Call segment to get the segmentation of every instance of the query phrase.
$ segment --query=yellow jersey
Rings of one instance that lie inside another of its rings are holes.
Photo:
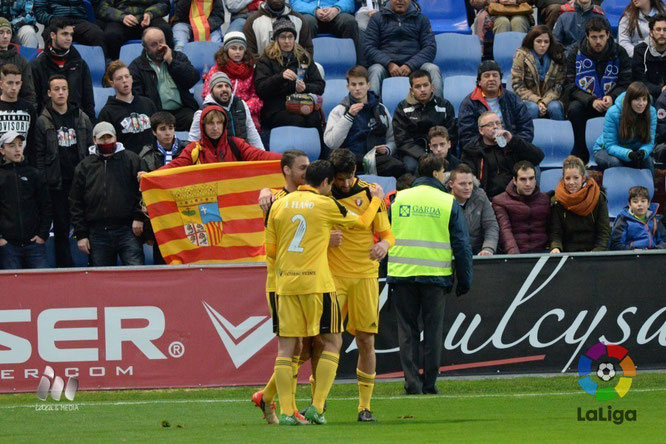
[[[266,260],[267,271],[266,286],[266,293],[275,292],[275,282],[274,263],[274,259],[270,258],[267,255]],[[274,197],[274,202],[290,193],[285,187],[281,189],[270,189]],[[265,225],[267,225],[268,217],[269,212],[266,215]]]

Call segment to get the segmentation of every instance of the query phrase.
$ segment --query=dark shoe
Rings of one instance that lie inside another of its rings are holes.
[[[373,417],[372,412],[367,409],[365,409],[358,413],[358,421],[361,422],[375,422],[378,420],[377,419]]]
[[[424,388],[423,390],[423,394],[437,394],[439,393],[437,388],[436,386],[434,387],[428,388]]]

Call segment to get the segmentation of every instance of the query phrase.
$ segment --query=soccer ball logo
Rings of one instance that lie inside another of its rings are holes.
[[[609,362],[599,364],[597,372],[597,376],[603,381],[607,382],[614,378],[616,372],[613,364]]]

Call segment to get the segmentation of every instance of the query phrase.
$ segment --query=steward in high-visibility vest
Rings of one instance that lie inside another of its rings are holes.
[[[439,371],[442,346],[445,296],[453,286],[453,268],[452,261],[454,256],[457,281],[456,295],[468,293],[472,279],[472,255],[467,226],[462,209],[444,187],[444,164],[441,158],[428,154],[419,160],[419,178],[414,181],[412,188],[399,191],[391,207],[392,230],[396,243],[389,251],[387,281],[392,289],[392,297],[396,310],[401,362],[405,376],[405,388],[408,394],[425,393],[437,393],[436,382]],[[414,361],[419,345],[418,315],[422,313],[424,328],[424,376],[420,378],[418,361]]]

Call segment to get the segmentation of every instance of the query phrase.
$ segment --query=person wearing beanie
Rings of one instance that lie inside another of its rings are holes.
[[[52,20],[58,17],[64,17],[68,18],[74,27],[73,41],[76,43],[89,46],[101,46],[106,55],[106,48],[103,30],[99,24],[93,23],[88,20],[88,13],[84,0],[34,0],[34,13],[38,23],[44,25],[44,31],[42,35],[45,42],[49,40],[49,26]]]
[[[37,33],[37,22],[33,11],[32,2],[26,1],[2,1],[0,7],[0,17],[8,21],[10,27],[13,35],[13,42],[26,47],[36,48],[40,45]]]
[[[264,54],[265,49],[273,40],[273,23],[279,18],[285,18],[291,21],[294,27],[297,43],[307,51],[312,57],[314,50],[310,28],[304,18],[301,14],[293,10],[286,0],[266,0],[259,5],[258,10],[250,15],[247,19],[242,29],[247,39],[247,50],[255,61]]]
[[[224,22],[224,9],[223,0],[204,0],[203,5],[204,17],[190,13],[194,4],[201,3],[194,0],[176,0],[174,8],[174,12],[172,20],[172,26],[174,45],[175,51],[182,51],[185,44],[191,41],[210,41],[218,43],[222,43],[222,33],[221,29]],[[201,31],[195,33],[192,29]]]
[[[0,67],[6,64],[11,64],[17,66],[21,72],[23,82],[18,96],[31,104],[35,104],[36,98],[32,74],[30,67],[30,63],[24,56],[19,53],[19,47],[11,43],[13,35],[12,27],[9,21],[4,17],[0,17]]]
[[[72,225],[79,250],[90,256],[91,266],[116,266],[119,255],[122,265],[144,265],[143,249],[141,239],[145,218],[141,208],[141,197],[137,175],[141,169],[138,155],[126,149],[117,141],[115,128],[108,122],[98,122],[93,129],[93,144],[89,149],[90,154],[76,166],[69,198]]]
[[[502,84],[502,73],[499,64],[493,60],[485,60],[479,64],[477,76],[477,86],[461,103],[458,114],[459,132],[459,146],[464,150],[466,144],[477,139],[479,134],[478,120],[481,114],[487,111],[493,111],[500,117],[503,127],[514,135],[521,137],[524,141],[531,142],[534,135],[533,123],[527,108],[520,97],[511,91],[505,90]]]

